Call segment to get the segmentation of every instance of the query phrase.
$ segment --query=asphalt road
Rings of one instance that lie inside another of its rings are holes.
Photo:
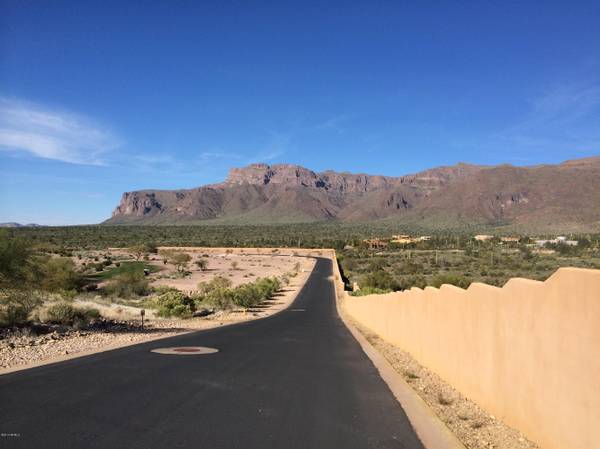
[[[308,281],[291,308],[266,319],[151,342],[0,376],[0,433],[21,436],[0,436],[0,447],[47,448],[167,449],[184,448],[255,449],[334,448],[423,448],[405,414],[372,364],[337,315],[329,260],[320,259]],[[220,352],[209,355],[163,355],[151,353],[151,349],[170,346],[205,346],[218,348]]]

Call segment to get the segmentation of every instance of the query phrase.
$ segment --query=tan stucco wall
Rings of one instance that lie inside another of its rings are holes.
[[[502,288],[476,283],[465,290],[446,284],[440,288],[413,289],[409,291],[360,297],[344,296],[344,307],[352,317],[388,341],[408,351],[418,360],[498,418],[515,427],[545,449],[587,449],[600,447],[600,270],[562,268],[544,282],[513,278]]]

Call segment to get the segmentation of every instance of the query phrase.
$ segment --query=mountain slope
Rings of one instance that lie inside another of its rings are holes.
[[[274,165],[258,164],[232,169],[224,182],[192,189],[172,191],[150,190],[125,193],[107,224],[172,224],[204,221],[254,224],[327,221],[360,222],[383,219],[435,228],[457,227],[465,224],[487,226],[510,225],[579,231],[600,229],[600,156],[552,165],[517,167],[509,165],[483,166],[464,164],[436,168],[401,177],[376,176],[328,171],[317,173],[299,166],[284,164]]]

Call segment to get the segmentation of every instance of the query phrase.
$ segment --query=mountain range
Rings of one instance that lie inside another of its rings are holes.
[[[247,224],[319,222],[323,221],[356,222],[385,221],[434,229],[446,229],[464,227],[491,227],[513,226],[531,229],[583,232],[600,230],[600,156],[549,165],[519,167],[511,165],[484,166],[461,163],[453,166],[439,167],[413,174],[395,177],[330,171],[316,172],[297,165],[283,164],[254,164],[241,168],[232,168],[224,182],[183,190],[143,190],[124,193],[119,204],[105,224],[191,224],[200,222]]]
[[[43,227],[43,225],[41,225],[34,223],[23,224],[15,222],[2,222],[4,223],[0,223],[0,228],[14,228],[35,227]]]

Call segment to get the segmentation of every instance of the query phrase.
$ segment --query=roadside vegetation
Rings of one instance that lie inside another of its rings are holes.
[[[255,307],[272,298],[281,289],[281,281],[277,278],[262,278],[250,283],[243,284],[236,287],[231,287],[231,283],[226,277],[215,277],[209,282],[202,282],[199,286],[196,294],[189,296],[176,289],[170,289],[159,295],[156,299],[156,303],[159,316],[164,317],[176,316],[182,318],[191,317],[196,312],[201,310],[204,314],[215,309],[225,310],[239,307],[245,310]]]
[[[596,235],[572,236],[579,245],[549,244],[540,247],[526,237],[514,242],[502,242],[498,237],[485,242],[476,241],[470,236],[462,236],[432,237],[431,240],[405,245],[389,244],[387,248],[371,249],[361,241],[355,246],[347,246],[338,253],[339,262],[350,290],[355,283],[361,288],[353,295],[361,295],[409,289],[413,287],[423,288],[427,286],[439,287],[443,284],[451,284],[465,289],[473,282],[481,282],[496,286],[503,286],[510,278],[519,277],[543,281],[561,267],[575,267],[600,269],[600,237]]]
[[[85,282],[80,272],[76,270],[75,264],[69,257],[52,257],[35,250],[27,240],[8,236],[7,232],[3,231],[0,235],[0,326],[8,326],[23,325],[34,319],[44,319],[48,322],[58,321],[63,322],[68,321],[70,325],[76,321],[83,323],[99,315],[98,310],[76,308],[69,305],[69,318],[66,314],[66,304],[62,302],[50,307],[43,316],[41,307],[47,302],[68,301],[84,286]]]
[[[243,267],[235,260],[220,259],[212,262],[221,265],[221,275],[208,274],[209,281],[201,282],[189,292],[163,285],[151,286],[152,279],[164,282],[183,280],[187,286],[192,273],[203,273],[210,269],[208,253],[193,257],[187,252],[175,249],[158,250],[155,242],[130,245],[118,251],[110,250],[92,251],[74,247],[57,247],[49,242],[39,242],[2,230],[0,234],[0,327],[20,327],[38,323],[82,328],[102,318],[98,309],[84,306],[80,303],[111,307],[115,304],[129,307],[154,309],[159,317],[189,318],[193,316],[205,316],[215,312],[237,309],[247,310],[258,307],[275,296],[301,269],[297,262],[292,270],[282,275],[258,278],[249,268],[262,266],[256,261],[250,261]],[[234,273],[238,280],[251,278],[240,285],[233,285],[231,279]],[[223,268],[223,264],[229,264],[230,268]],[[227,252],[228,257],[236,257]]]
[[[190,300],[166,296],[160,305],[155,299],[165,293],[151,286],[148,278],[155,274],[166,281],[190,279],[190,273],[213,271],[206,253],[193,258],[183,250],[174,249],[158,250],[158,246],[269,247],[327,247],[336,249],[347,288],[359,287],[353,294],[361,295],[448,284],[466,288],[473,282],[482,282],[500,287],[514,276],[545,280],[561,266],[600,268],[600,234],[567,235],[569,239],[578,240],[576,247],[555,242],[539,247],[527,235],[514,242],[504,242],[495,237],[487,241],[476,241],[470,233],[433,233],[427,241],[398,244],[391,242],[383,247],[372,248],[368,240],[388,237],[398,229],[388,223],[364,225],[332,224],[249,226],[103,226],[20,228],[4,230],[1,235],[2,253],[0,287],[2,293],[0,319],[5,323],[17,323],[30,320],[36,308],[53,301],[72,301],[74,297],[87,294],[124,304],[159,308],[163,316],[189,316],[201,308],[224,309],[232,307],[251,308],[256,300],[255,287],[248,286],[260,282],[250,268],[243,271],[236,260],[229,261],[229,272],[214,285],[198,287],[200,293],[180,292]],[[233,287],[225,282],[232,276],[250,278],[246,286]],[[120,256],[107,250],[108,246],[122,248]]]

